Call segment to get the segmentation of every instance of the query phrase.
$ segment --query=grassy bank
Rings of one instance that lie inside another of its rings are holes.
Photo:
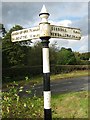
[[[2,117],[5,118],[23,118],[21,119],[26,118],[43,118],[43,98],[34,97],[32,98],[20,98],[17,93],[17,91],[15,91],[15,88],[11,93],[11,91],[7,93],[3,93],[2,110]],[[88,93],[87,91],[83,91],[81,92],[77,92],[65,94],[60,95],[56,95],[52,96],[52,117],[55,118],[88,118]]]
[[[84,91],[82,92],[75,92],[61,95],[57,95],[53,96],[52,101],[52,107],[54,111],[53,114],[53,118],[88,118],[88,92]]]
[[[65,73],[53,75],[51,75],[51,80],[62,79],[67,78],[71,78],[84,76],[88,76],[90,71],[86,70],[82,70],[78,71],[73,71],[69,73]]]

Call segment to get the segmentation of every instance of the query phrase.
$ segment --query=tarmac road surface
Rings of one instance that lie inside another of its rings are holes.
[[[72,92],[79,91],[90,90],[90,86],[89,88],[90,84],[90,76],[86,76],[84,77],[70,78],[66,79],[62,79],[58,80],[60,79],[53,81],[51,81],[51,85],[49,86],[51,86],[51,90],[52,94],[60,94]],[[21,93],[23,94],[19,95],[23,97],[38,96],[43,96],[43,85],[41,84],[42,85],[37,85],[33,87],[31,91],[32,91],[30,95],[26,94]],[[24,89],[25,90],[29,90],[29,87],[25,86]]]

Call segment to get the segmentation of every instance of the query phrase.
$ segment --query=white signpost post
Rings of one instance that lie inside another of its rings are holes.
[[[22,41],[36,39],[40,38],[42,40],[43,50],[42,48],[43,54],[43,80],[44,84],[43,88],[44,94],[44,120],[52,120],[51,107],[51,99],[50,82],[50,73],[49,56],[49,40],[50,38],[69,39],[80,40],[81,38],[81,33],[80,29],[76,28],[67,27],[61,26],[50,25],[49,21],[48,23],[48,18],[50,14],[49,14],[44,5],[43,5],[42,9],[39,15],[41,19],[41,21],[37,27],[30,28],[16,31],[12,32],[11,37],[12,42]]]

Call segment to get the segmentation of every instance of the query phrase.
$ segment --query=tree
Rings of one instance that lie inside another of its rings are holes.
[[[81,64],[80,53],[78,52],[74,52],[75,57],[76,59],[77,65],[80,65]]]
[[[27,47],[25,46],[21,46],[21,44],[20,43],[22,42],[20,42],[12,43],[11,40],[11,32],[14,31],[19,30],[24,28],[20,27],[22,26],[16,25],[14,27],[9,30],[9,33],[8,31],[2,40],[2,58],[3,60],[2,65],[4,68],[18,65],[24,65],[25,63],[25,56],[26,56],[25,52],[27,49]]]
[[[50,50],[49,48],[50,52],[50,64],[52,65],[53,64],[57,64],[57,56],[58,52],[57,43],[56,40],[54,43],[50,45]]]
[[[38,43],[35,43],[33,47],[30,48],[28,52],[27,63],[29,66],[37,66],[42,65],[42,45],[39,41]]]
[[[28,59],[27,57],[28,61],[27,59],[28,62],[26,63],[30,66],[37,66],[42,65],[42,43],[38,42],[36,43],[35,43],[33,47],[32,46],[30,50],[29,48],[28,55]],[[55,43],[51,45],[49,50],[50,54],[50,64],[56,64],[57,62],[57,50],[56,43]]]
[[[89,64],[90,52],[89,52],[84,53],[74,52],[76,59],[78,65],[88,65]]]
[[[0,32],[2,32],[3,38],[7,32],[3,24],[0,23]]]
[[[85,53],[80,54],[80,59],[83,60],[89,60],[90,55],[89,57],[90,52],[89,54],[89,52]]]
[[[76,63],[76,59],[74,54],[71,49],[72,48],[65,49],[67,48],[61,48],[61,49],[58,53],[58,57],[57,64],[62,65],[75,65]]]

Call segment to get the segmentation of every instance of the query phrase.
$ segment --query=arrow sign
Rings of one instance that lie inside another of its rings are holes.
[[[81,33],[80,29],[67,27],[59,26],[51,25],[51,38],[56,38],[69,39],[80,40],[81,38]]]
[[[34,39],[38,39],[39,37],[39,26],[36,27],[25,29],[20,30],[12,32],[11,37],[11,41],[14,42],[21,41]]]

